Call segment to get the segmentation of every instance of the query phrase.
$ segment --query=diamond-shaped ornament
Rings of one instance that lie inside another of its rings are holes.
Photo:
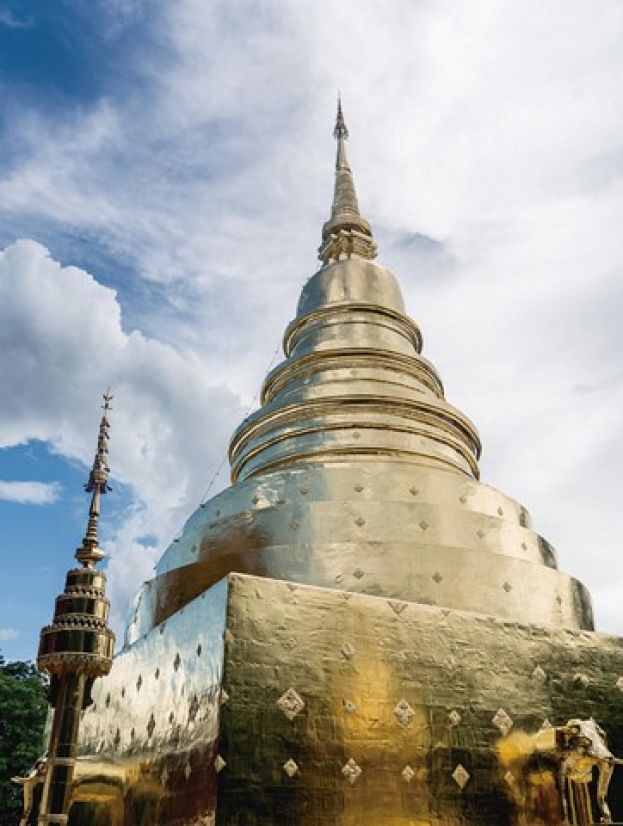
[[[407,701],[403,698],[398,702],[393,711],[399,723],[404,726],[408,726],[415,713],[413,709]]]
[[[349,783],[354,784],[361,774],[362,770],[360,766],[354,761],[351,757],[347,762],[342,768],[342,773]]]
[[[470,776],[468,772],[463,765],[459,763],[454,770],[452,774],[452,777],[459,787],[463,790],[470,778]]]
[[[492,719],[492,722],[505,737],[513,726],[513,720],[502,707],[496,713]]]
[[[512,773],[509,769],[504,776],[504,779],[508,785],[512,787],[516,782],[516,779],[513,773]]]
[[[303,700],[293,687],[289,687],[284,693],[275,703],[289,720],[293,720],[302,710],[306,706]]]
[[[214,763],[215,770],[217,774],[221,772],[225,767],[227,765],[225,761],[219,753],[216,757]]]
[[[290,777],[292,777],[299,772],[299,768],[296,762],[290,757],[283,765],[283,769],[286,774]]]
[[[451,726],[457,726],[461,723],[462,718],[459,712],[455,708],[448,714],[448,719]]]
[[[533,681],[542,684],[547,681],[547,674],[541,666],[537,665],[532,672],[531,677]]]
[[[349,660],[354,656],[355,652],[355,648],[349,643],[344,643],[341,648],[341,652],[344,657]]]
[[[402,776],[406,783],[410,783],[414,776],[415,776],[415,772],[409,765],[405,765],[401,773]]]

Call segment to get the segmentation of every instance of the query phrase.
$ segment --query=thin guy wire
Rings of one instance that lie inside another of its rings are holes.
[[[211,478],[207,488],[196,507],[203,507],[227,460],[227,453],[225,453],[215,472]],[[247,419],[259,398],[263,382],[259,386],[244,415],[243,422]],[[274,365],[281,349],[281,342],[279,342],[273,354],[270,362],[264,373],[265,376],[270,372]],[[173,542],[176,542],[181,538],[185,522],[174,535]]]

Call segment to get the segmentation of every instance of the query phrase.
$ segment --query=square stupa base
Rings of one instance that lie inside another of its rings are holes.
[[[208,824],[219,826],[460,826],[536,826],[561,823],[559,798],[549,755],[532,753],[536,733],[549,723],[559,726],[572,718],[595,718],[608,733],[611,751],[623,755],[623,639],[592,633],[531,626],[435,607],[236,574],[232,574],[117,656],[110,676],[96,683],[93,706],[84,714],[81,751],[70,826],[138,826]],[[610,790],[614,820],[623,820],[623,768],[616,768]]]

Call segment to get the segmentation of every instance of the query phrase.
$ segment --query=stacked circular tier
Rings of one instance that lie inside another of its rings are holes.
[[[422,341],[418,326],[406,315],[399,286],[389,270],[361,257],[354,256],[325,265],[303,288],[296,318],[285,331],[285,360],[265,380],[261,408],[242,423],[232,438],[230,452],[233,486],[200,507],[189,520],[181,538],[172,544],[157,566],[157,576],[140,591],[127,635],[130,641],[160,622],[230,571],[483,613],[522,622],[592,629],[590,598],[581,583],[557,570],[554,549],[533,530],[526,509],[478,480],[479,436],[467,417],[445,401],[442,384],[433,366],[420,354]]]
[[[57,597],[53,622],[42,629],[37,662],[38,668],[53,677],[60,677],[67,673],[82,672],[91,680],[107,674],[111,668],[114,646],[114,634],[108,627],[109,601],[105,596],[106,574],[89,567],[70,570],[67,574],[65,591]]]

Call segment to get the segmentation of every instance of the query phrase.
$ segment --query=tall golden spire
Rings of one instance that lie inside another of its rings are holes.
[[[50,703],[54,710],[49,737],[46,775],[38,817],[39,826],[67,823],[81,713],[90,702],[90,693],[93,680],[110,672],[114,647],[114,633],[108,628],[109,600],[105,597],[106,574],[94,567],[105,556],[98,543],[98,522],[100,511],[100,497],[108,491],[109,468],[107,463],[109,424],[107,416],[112,396],[108,390],[104,395],[103,414],[100,423],[96,453],[85,490],[92,494],[86,533],[81,546],[74,555],[83,567],[68,571],[64,592],[57,597],[53,621],[41,631],[37,663],[39,669],[51,677]]]
[[[338,98],[336,122],[333,135],[337,141],[337,149],[334,194],[330,220],[324,224],[322,231],[322,241],[319,250],[319,257],[325,264],[353,255],[368,259],[376,258],[376,246],[369,223],[360,214],[352,172],[347,157],[345,143],[349,136],[344,117],[340,97]]]
[[[103,413],[100,423],[98,438],[97,449],[87,483],[85,485],[85,491],[92,493],[87,529],[82,546],[76,551],[75,558],[86,567],[91,568],[104,557],[104,552],[98,547],[98,523],[100,512],[100,497],[109,490],[108,479],[110,469],[107,464],[108,444],[110,424],[107,417],[108,412],[111,408],[110,403],[113,397],[108,389],[103,396]]]

